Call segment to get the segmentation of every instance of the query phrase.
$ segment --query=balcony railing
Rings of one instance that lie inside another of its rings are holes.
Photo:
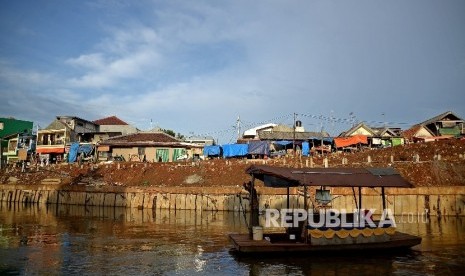
[[[37,144],[38,146],[57,145],[64,145],[63,141],[59,140],[57,141],[49,141],[48,143],[38,142]]]

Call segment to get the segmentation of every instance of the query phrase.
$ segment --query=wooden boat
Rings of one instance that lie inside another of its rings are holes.
[[[286,228],[284,233],[261,233],[255,235],[254,231],[263,229],[258,222],[258,203],[254,187],[256,179],[262,180],[266,187],[287,188],[287,209],[289,209],[289,188],[303,186],[304,190],[304,210],[307,210],[307,187],[312,186],[323,187],[319,191],[328,192],[324,187],[351,187],[354,192],[354,199],[356,199],[354,188],[358,188],[358,200],[355,205],[362,211],[362,189],[366,187],[373,188],[381,188],[383,210],[386,210],[385,195],[385,188],[393,187],[400,188],[414,187],[392,168],[315,168],[301,169],[274,167],[263,165],[252,165],[246,171],[252,178],[248,188],[251,200],[250,225],[248,234],[230,234],[229,237],[237,253],[320,252],[332,252],[344,250],[354,251],[406,249],[421,243],[421,237],[399,232],[395,228],[395,223],[382,223],[366,225],[360,223],[366,213],[362,212],[341,214],[348,217],[349,224],[333,226],[321,223],[317,226],[308,222],[313,220],[305,220]],[[316,218],[321,214],[312,212],[307,215]],[[324,194],[319,196],[323,203],[326,199]]]

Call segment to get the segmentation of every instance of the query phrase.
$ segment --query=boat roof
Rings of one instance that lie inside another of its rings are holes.
[[[390,167],[384,168],[298,168],[277,167],[264,165],[252,165],[246,169],[246,173],[254,176],[254,177],[263,181],[267,187],[277,187],[316,186],[341,187],[393,187],[412,188],[414,186],[402,177],[395,169]]]

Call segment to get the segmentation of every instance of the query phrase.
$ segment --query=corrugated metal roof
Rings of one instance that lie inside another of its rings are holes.
[[[465,121],[463,119],[459,117],[451,111],[447,111],[423,122],[419,124],[422,125],[428,125],[434,123],[443,119],[448,116],[455,117],[454,120],[463,121],[461,122]]]
[[[258,136],[260,140],[293,140],[294,138],[294,132],[288,132],[266,131],[258,131]],[[298,140],[307,140],[311,139],[315,137],[321,137],[319,138],[329,137],[329,134],[325,132],[321,133],[322,132],[295,132],[295,139]]]
[[[246,173],[253,175],[257,178],[265,182],[265,186],[276,187],[294,187],[302,185],[311,186],[344,187],[399,187],[410,188],[414,186],[406,180],[393,168],[371,168],[367,169],[363,168],[310,168],[300,169],[268,166],[264,165],[253,165],[246,169]]]

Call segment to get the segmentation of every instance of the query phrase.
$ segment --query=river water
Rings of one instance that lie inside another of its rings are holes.
[[[285,275],[371,275],[375,274],[420,275],[452,275],[465,273],[465,218],[442,218],[406,217],[398,218],[397,226],[400,231],[422,236],[422,244],[406,252],[370,254],[344,254],[317,256],[247,257],[240,257],[232,253],[227,233],[248,231],[243,214],[231,212],[159,211],[100,207],[68,206],[40,206],[7,205],[3,203],[0,207],[0,275],[131,275]]]

